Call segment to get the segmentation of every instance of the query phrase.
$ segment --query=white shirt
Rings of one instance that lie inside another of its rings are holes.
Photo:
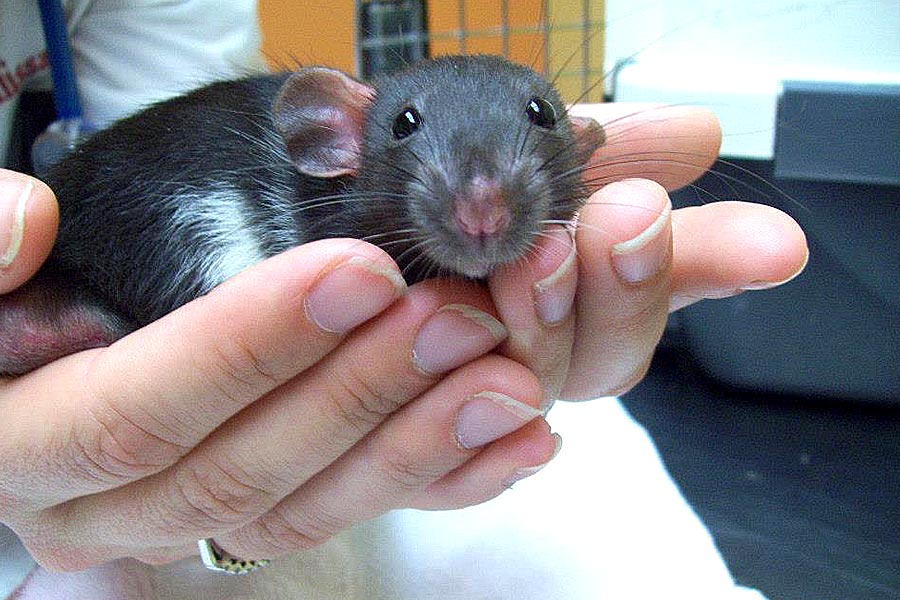
[[[154,101],[166,98],[208,82],[260,70],[263,64],[258,51],[260,40],[254,0],[186,0],[179,2],[163,0],[64,0],[73,58],[85,120],[101,127]],[[23,89],[50,89],[50,79],[38,6],[36,0],[4,0],[0,5],[0,165],[5,163],[9,132],[19,93]]]

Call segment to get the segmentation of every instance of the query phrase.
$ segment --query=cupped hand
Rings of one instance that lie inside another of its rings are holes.
[[[797,223],[785,213],[771,207],[741,202],[718,202],[673,211],[666,190],[684,186],[703,174],[716,159],[722,135],[715,116],[707,110],[685,107],[624,104],[578,105],[572,112],[591,117],[604,124],[607,143],[594,154],[583,175],[593,193],[574,226],[574,236],[559,226],[546,231],[529,257],[492,275],[489,284],[497,311],[510,333],[502,352],[539,374],[547,399],[581,400],[626,392],[644,377],[670,312],[702,299],[732,296],[743,291],[770,288],[792,279],[804,268],[808,255],[805,237]]]
[[[466,282],[431,281],[406,289],[394,263],[383,251],[361,241],[336,239],[308,244],[258,264],[208,294],[108,347],[72,354],[19,378],[0,381],[0,406],[5,427],[0,442],[0,520],[12,527],[41,564],[52,569],[81,569],[125,555],[156,563],[196,553],[196,538],[213,537],[225,550],[244,558],[264,558],[315,545],[354,523],[399,507],[451,508],[487,500],[549,460],[559,444],[540,415],[541,386],[527,368],[490,352],[506,335],[484,289]]]
[[[580,215],[574,238],[564,228],[549,229],[529,258],[497,272],[489,282],[490,296],[477,286],[446,280],[424,282],[405,291],[393,264],[382,252],[359,241],[331,240],[298,248],[247,271],[208,295],[108,348],[75,354],[19,379],[0,382],[0,406],[9,425],[0,447],[6,459],[0,470],[0,521],[10,523],[44,565],[73,570],[125,555],[156,563],[194,552],[194,539],[213,536],[228,552],[249,558],[267,557],[315,544],[353,523],[399,506],[446,508],[481,502],[548,461],[559,445],[535,410],[545,398],[585,399],[625,391],[643,376],[670,311],[692,302],[775,285],[798,274],[806,260],[806,243],[798,226],[785,214],[765,206],[725,202],[671,212],[665,189],[689,183],[714,161],[720,135],[715,120],[707,111],[603,105],[594,113],[606,126],[608,142],[595,156],[584,177],[597,191]],[[32,227],[54,230],[56,214],[50,191],[35,184],[26,208],[28,229],[14,261],[0,271],[2,290],[14,288],[37,268],[51,244]],[[344,272],[318,313],[309,305],[327,274]],[[486,354],[499,343],[506,358]]]

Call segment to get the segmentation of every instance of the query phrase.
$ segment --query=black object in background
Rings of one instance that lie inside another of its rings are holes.
[[[0,166],[16,171],[30,174],[34,173],[31,156],[32,145],[37,136],[46,129],[55,118],[56,112],[51,92],[32,92],[26,91],[21,94],[12,125],[10,136],[10,142],[7,152],[6,164]]]
[[[681,342],[698,366],[717,382],[744,389],[801,396],[825,396],[839,401],[856,400],[900,405],[900,197],[900,186],[839,182],[809,181],[776,177],[773,161],[734,160],[715,166],[717,173],[705,175],[693,189],[682,190],[672,196],[675,207],[723,199],[739,199],[773,205],[791,214],[806,231],[811,257],[803,274],[785,286],[763,292],[750,292],[716,302],[702,302],[675,313],[672,320],[682,329]]]
[[[897,149],[900,142],[900,85],[793,81],[786,81],[779,103],[779,126],[777,130],[775,154],[775,174],[780,178],[793,178],[812,181],[841,182],[900,186],[900,153]]]
[[[367,80],[378,74],[389,73],[416,61],[427,57],[429,52],[426,19],[426,9],[422,0],[375,0],[358,2],[357,8],[358,30],[358,71],[363,80]]]
[[[900,407],[891,404],[848,402],[738,390],[719,385],[705,376],[685,351],[671,347],[658,352],[647,378],[621,399],[627,409],[652,437],[667,468],[692,507],[708,527],[733,575],[740,583],[761,590],[769,600],[900,600]]]

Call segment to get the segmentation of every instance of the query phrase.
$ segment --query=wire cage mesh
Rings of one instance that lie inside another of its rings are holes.
[[[501,55],[515,62],[525,64],[553,79],[565,98],[570,101],[601,101],[603,97],[604,4],[602,0],[499,0],[463,0],[436,2],[421,0],[355,0],[357,73],[364,78],[392,70],[419,59],[437,55],[487,53]]]

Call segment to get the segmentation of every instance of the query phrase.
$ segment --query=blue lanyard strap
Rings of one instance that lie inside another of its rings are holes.
[[[58,119],[62,120],[77,119],[81,118],[82,114],[76,83],[71,51],[68,40],[63,9],[60,0],[38,0],[50,66],[53,85],[53,93]]]

